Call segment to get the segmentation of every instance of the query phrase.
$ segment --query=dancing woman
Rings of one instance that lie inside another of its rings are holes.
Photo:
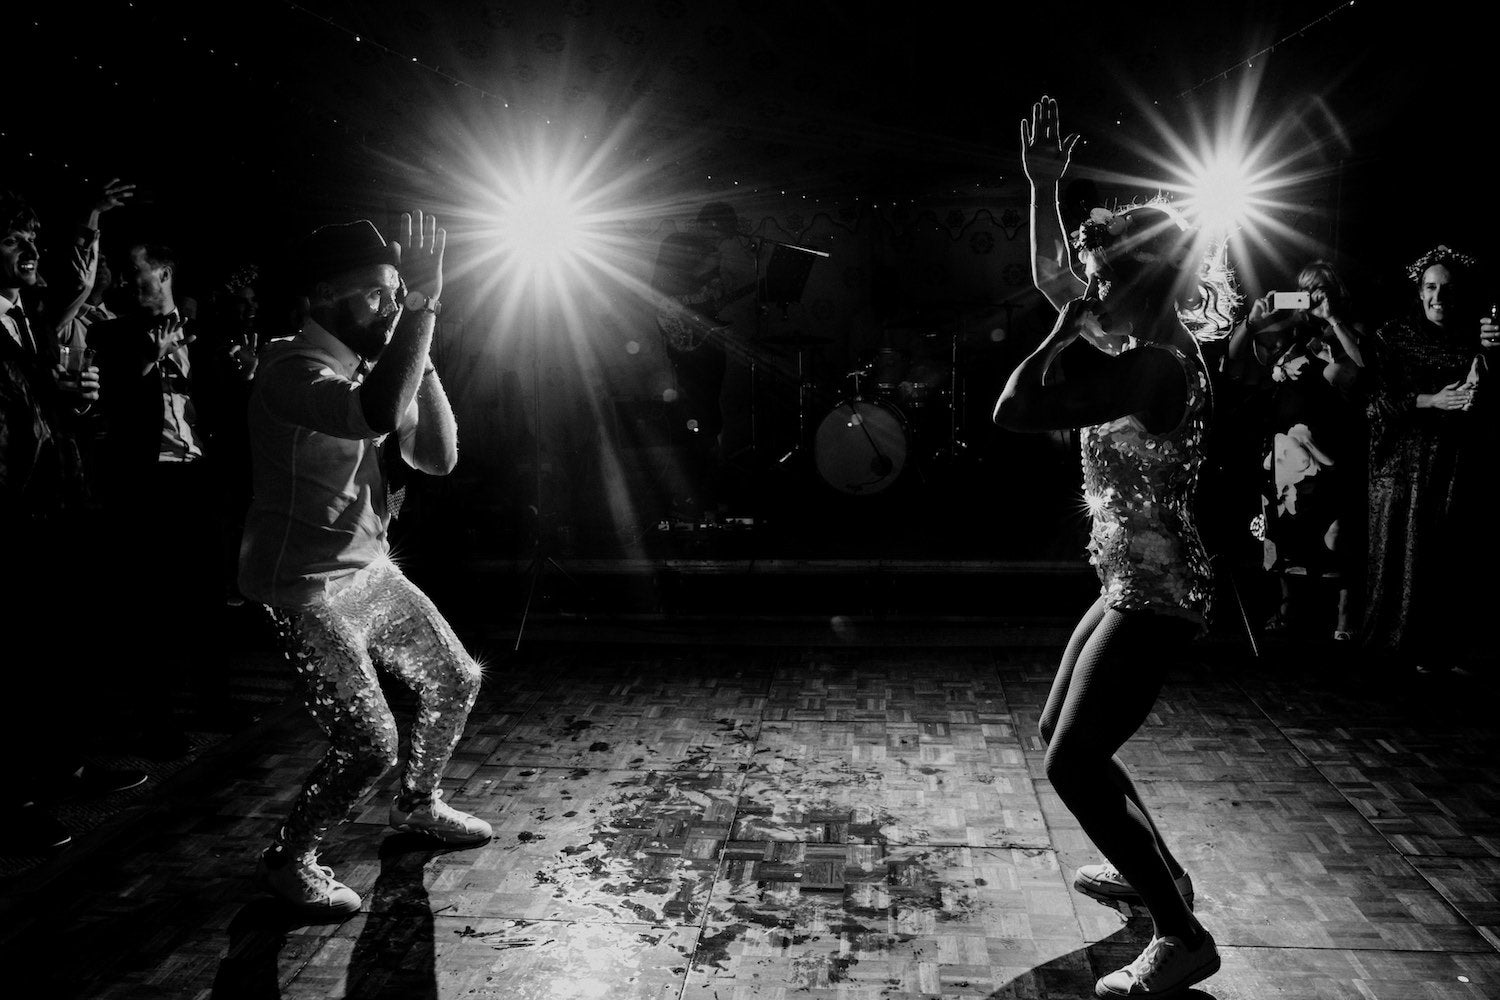
[[[1226,276],[1201,267],[1193,260],[1193,236],[1178,214],[1162,202],[1134,206],[1115,213],[1096,208],[1072,238],[1087,280],[1074,275],[1055,194],[1077,136],[1061,137],[1055,101],[1044,97],[1022,128],[1022,158],[1031,186],[1034,279],[1061,316],[1038,348],[1014,370],[994,409],[995,422],[1015,431],[1081,429],[1084,498],[1093,519],[1089,550],[1102,584],[1101,594],[1078,624],[1065,650],[1039,726],[1047,747],[1045,770],[1057,793],[1108,861],[1078,871],[1074,887],[1102,901],[1142,903],[1155,923],[1153,940],[1133,963],[1098,980],[1098,997],[1171,997],[1217,972],[1220,962],[1213,939],[1191,912],[1192,883],[1166,845],[1116,752],[1141,726],[1157,700],[1172,653],[1206,627],[1212,592],[1208,557],[1195,527],[1193,509],[1210,404],[1209,376],[1192,331],[1228,333],[1229,319],[1216,313],[1235,304]],[[1077,340],[1093,347],[1067,350]]]

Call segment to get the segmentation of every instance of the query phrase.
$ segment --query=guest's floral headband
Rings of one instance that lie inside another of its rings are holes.
[[[256,284],[260,272],[255,264],[242,264],[224,280],[223,288],[226,292],[233,293]]]
[[[1471,256],[1452,250],[1448,246],[1440,244],[1422,255],[1406,269],[1410,280],[1419,283],[1428,268],[1438,265],[1460,268],[1467,271],[1474,269],[1478,262]]]

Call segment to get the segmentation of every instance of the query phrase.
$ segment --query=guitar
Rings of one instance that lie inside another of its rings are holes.
[[[717,312],[758,290],[759,282],[758,278],[717,299],[714,305],[713,315],[705,314],[682,300],[688,296],[677,298],[656,294],[657,324],[672,350],[684,352],[695,350],[710,339],[721,334],[732,326],[717,319]]]

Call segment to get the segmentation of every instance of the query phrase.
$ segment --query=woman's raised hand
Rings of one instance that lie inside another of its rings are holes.
[[[1080,136],[1074,132],[1064,137],[1061,131],[1056,100],[1044,95],[1033,107],[1031,120],[1021,119],[1021,154],[1023,169],[1033,185],[1056,182],[1063,176],[1069,164],[1071,153]]]

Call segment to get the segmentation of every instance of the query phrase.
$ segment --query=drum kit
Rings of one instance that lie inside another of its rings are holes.
[[[964,324],[913,327],[894,322],[883,328],[880,345],[860,353],[853,369],[847,372],[831,406],[826,405],[830,395],[806,379],[805,351],[829,343],[828,339],[799,334],[766,338],[765,343],[796,348],[798,385],[798,443],[779,460],[784,464],[809,447],[817,475],[832,489],[851,496],[869,496],[884,492],[913,472],[922,477],[931,462],[960,458],[968,447],[965,436]],[[818,423],[809,436],[808,424],[815,415]]]

